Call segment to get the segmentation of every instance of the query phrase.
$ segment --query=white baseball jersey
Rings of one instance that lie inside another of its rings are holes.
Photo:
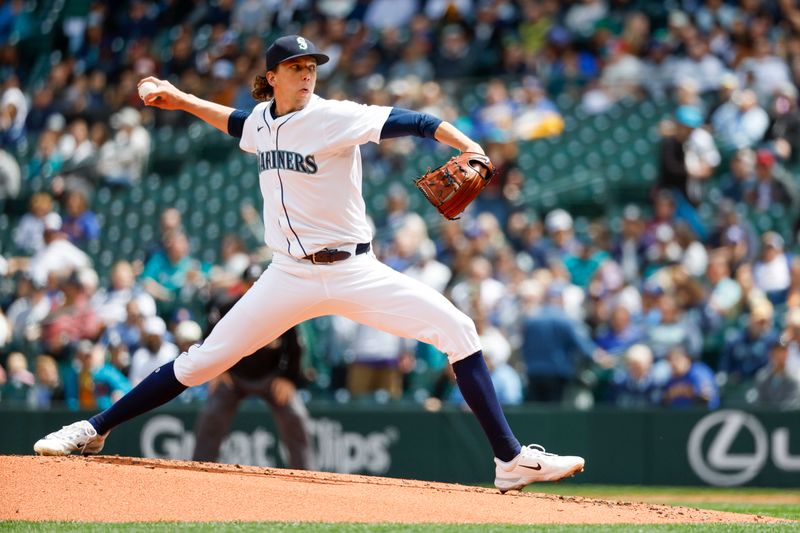
[[[183,385],[192,386],[205,382],[229,368],[244,356],[271,342],[292,326],[315,317],[335,314],[399,337],[412,338],[434,345],[454,362],[480,351],[480,341],[474,323],[439,292],[379,262],[373,253],[354,254],[345,260],[320,265],[301,259],[324,248],[370,242],[373,233],[367,221],[362,193],[362,169],[359,145],[371,141],[377,143],[392,108],[363,105],[348,101],[332,101],[313,96],[304,109],[273,119],[269,110],[270,102],[259,104],[245,120],[240,145],[243,150],[257,154],[264,205],[265,240],[275,253],[269,268],[217,324],[202,345],[196,345],[177,358],[174,366],[175,376]]]
[[[327,100],[313,94],[306,108],[274,119],[270,112],[271,101],[258,104],[245,122],[240,143],[242,150],[258,155],[261,191],[264,199],[263,213],[266,243],[274,252],[300,258],[325,248],[345,244],[371,242],[372,230],[367,221],[362,190],[362,167],[359,145],[370,141],[379,143],[381,131],[391,111],[391,107],[362,105],[354,102]]]

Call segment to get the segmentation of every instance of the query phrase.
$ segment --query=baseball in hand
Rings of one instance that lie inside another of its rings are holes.
[[[158,89],[157,84],[151,81],[147,81],[143,83],[138,87],[138,93],[141,99],[143,99],[149,94]]]

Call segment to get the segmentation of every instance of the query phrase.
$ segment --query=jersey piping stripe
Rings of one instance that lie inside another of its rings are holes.
[[[269,125],[266,114],[270,107],[266,105],[262,111],[262,117],[265,125],[268,129],[271,136],[271,128]],[[286,239],[287,243],[287,252],[291,257],[291,242],[288,237],[284,235]],[[282,229],[282,225],[280,220],[278,217],[278,226]],[[281,190],[283,195],[283,188],[281,182]],[[288,221],[288,215],[287,218]]]
[[[284,200],[284,189],[280,173],[280,169],[276,167],[276,169],[281,189],[281,201],[284,212],[286,216],[290,231],[291,230],[300,246],[303,253],[303,257],[309,255],[302,244],[297,233],[295,231],[292,226]],[[276,130],[276,141],[275,139],[276,150],[279,150],[279,136],[280,128],[297,115],[295,113],[279,125]],[[292,245],[289,241],[289,247],[288,251],[289,255],[292,255],[290,250]]]
[[[265,106],[263,110],[262,111],[262,117],[264,121],[265,126],[267,127],[269,132],[271,133],[271,129],[267,120],[266,113],[270,106]]]

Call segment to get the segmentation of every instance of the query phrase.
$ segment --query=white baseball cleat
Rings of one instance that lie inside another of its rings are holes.
[[[34,450],[38,455],[53,456],[65,456],[77,451],[85,455],[99,453],[102,449],[108,433],[104,435],[99,435],[93,426],[86,419],[63,427],[59,430],[49,434],[34,444]]]
[[[576,456],[561,456],[551,453],[547,453],[542,446],[534,444],[523,447],[518,455],[508,463],[495,458],[496,470],[495,486],[502,493],[512,490],[520,490],[529,484],[537,482],[556,481],[569,477],[583,471],[585,462],[583,458]]]

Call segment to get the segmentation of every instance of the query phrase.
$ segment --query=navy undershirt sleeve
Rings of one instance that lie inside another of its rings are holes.
[[[245,111],[236,109],[229,115],[227,128],[229,136],[230,135],[237,138],[241,138],[244,125],[249,113]]]
[[[401,108],[394,107],[382,128],[380,139],[386,139],[407,136],[412,136],[434,138],[435,132],[443,120],[426,113],[423,113]]]

